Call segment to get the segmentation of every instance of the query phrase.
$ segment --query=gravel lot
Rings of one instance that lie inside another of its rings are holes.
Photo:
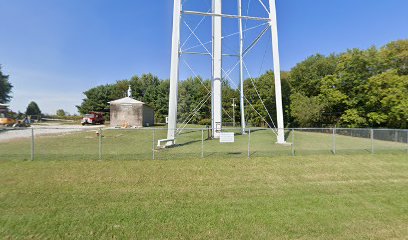
[[[33,125],[35,136],[54,135],[69,134],[73,132],[84,131],[94,131],[104,126],[97,125],[95,126],[68,125],[58,125],[53,124],[53,125]],[[31,128],[25,128],[9,130],[5,130],[0,128],[0,142],[10,141],[11,140],[25,138],[31,138]]]

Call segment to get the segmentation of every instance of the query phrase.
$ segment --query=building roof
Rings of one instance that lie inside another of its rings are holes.
[[[126,97],[124,98],[123,98],[109,102],[107,103],[112,104],[145,104],[145,103],[134,99],[130,97]]]
[[[10,105],[5,104],[1,104],[0,102],[0,107],[8,107]]]

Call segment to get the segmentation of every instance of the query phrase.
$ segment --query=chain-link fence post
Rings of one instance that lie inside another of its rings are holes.
[[[34,132],[34,128],[31,128],[31,161],[35,160],[34,159],[35,149],[35,145]]]
[[[251,129],[249,129],[248,132],[248,158],[250,158],[250,147],[251,133]]]
[[[334,128],[332,129],[333,133],[332,132],[333,136],[332,139],[333,137],[333,146],[332,151],[335,156],[336,152],[336,128]]]
[[[155,160],[155,130],[153,127],[152,140],[152,159]]]
[[[292,129],[292,141],[291,148],[292,156],[295,156],[295,129]]]
[[[99,160],[102,160],[102,134],[103,136],[102,128],[99,129],[98,144],[98,154]]]
[[[374,129],[370,129],[370,133],[371,143],[371,153],[374,154]]]
[[[406,144],[407,142],[406,147],[406,152],[408,155],[408,130],[406,130]]]
[[[201,136],[201,158],[204,158],[204,131],[202,128],[201,133],[202,133]]]

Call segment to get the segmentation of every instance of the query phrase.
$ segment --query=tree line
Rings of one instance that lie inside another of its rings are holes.
[[[373,47],[367,50],[352,49],[340,54],[333,54],[328,56],[316,55],[310,57],[293,68],[290,73],[291,96],[290,101],[290,115],[293,119],[293,123],[300,126],[311,126],[334,125],[349,127],[372,127],[407,128],[408,118],[408,39],[390,43],[379,49]]]
[[[392,42],[380,48],[373,47],[366,50],[352,49],[342,53],[325,56],[320,54],[313,55],[298,64],[289,71],[282,73],[282,87],[285,121],[288,127],[327,127],[331,126],[346,127],[373,127],[408,128],[408,40],[401,40]],[[163,80],[151,74],[145,74],[141,76],[134,76],[130,79],[117,81],[116,83],[98,86],[84,92],[86,97],[77,108],[82,115],[90,111],[109,111],[108,102],[125,96],[129,84],[132,88],[134,98],[146,103],[154,108],[157,122],[163,122],[168,113],[169,79]],[[254,126],[274,126],[271,119],[276,119],[274,80],[274,74],[271,70],[255,79],[245,79],[244,86],[246,122]],[[191,123],[198,124],[211,124],[211,111],[210,80],[197,77],[179,82],[179,93],[178,118],[180,122],[187,120]],[[232,88],[227,81],[223,81],[222,87],[223,97],[222,101],[224,122],[233,122],[232,98],[236,98],[235,117],[235,122],[240,123],[239,104],[239,89]]]
[[[380,48],[373,47],[366,50],[352,49],[342,53],[325,56],[320,54],[314,55],[299,63],[288,72],[282,72],[282,84],[283,102],[286,127],[369,127],[408,128],[408,40],[393,41]],[[134,98],[144,102],[154,108],[157,122],[164,122],[168,113],[169,79],[160,79],[152,74],[145,74],[113,83],[94,87],[84,92],[86,96],[77,108],[80,113],[84,114],[90,111],[105,111],[108,118],[109,106],[108,102],[125,96],[129,85],[131,85]],[[253,126],[273,126],[272,119],[276,119],[274,79],[273,71],[268,71],[255,79],[248,79],[244,80],[245,111],[246,121]],[[189,120],[190,123],[206,125],[211,124],[211,80],[195,77],[179,82],[179,90],[178,121],[183,122]],[[223,81],[222,90],[223,122],[230,122],[240,122],[239,105],[239,89],[231,87],[227,81]],[[0,67],[0,103],[8,103],[12,97],[12,85],[9,80],[9,76],[3,74]],[[34,109],[36,113],[41,114],[40,109],[31,102],[27,110]],[[234,117],[232,103],[235,97],[236,104]]]

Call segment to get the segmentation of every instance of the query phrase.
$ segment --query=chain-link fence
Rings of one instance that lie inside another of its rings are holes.
[[[177,136],[173,145],[167,146],[167,141],[159,141],[167,138],[167,128],[159,128],[122,129],[94,127],[66,127],[60,128],[44,127],[27,128],[23,129],[7,128],[0,129],[0,160],[146,160],[150,159],[161,160],[209,158],[241,158],[331,154],[371,154],[387,152],[404,153],[408,154],[408,130],[384,129],[357,129],[335,128],[304,128],[284,129],[286,144],[276,144],[276,131],[268,128],[247,128],[244,132],[239,128],[223,128],[223,132],[233,133],[234,138],[227,143],[221,143],[220,139],[211,139],[211,128],[188,128],[176,131]]]

